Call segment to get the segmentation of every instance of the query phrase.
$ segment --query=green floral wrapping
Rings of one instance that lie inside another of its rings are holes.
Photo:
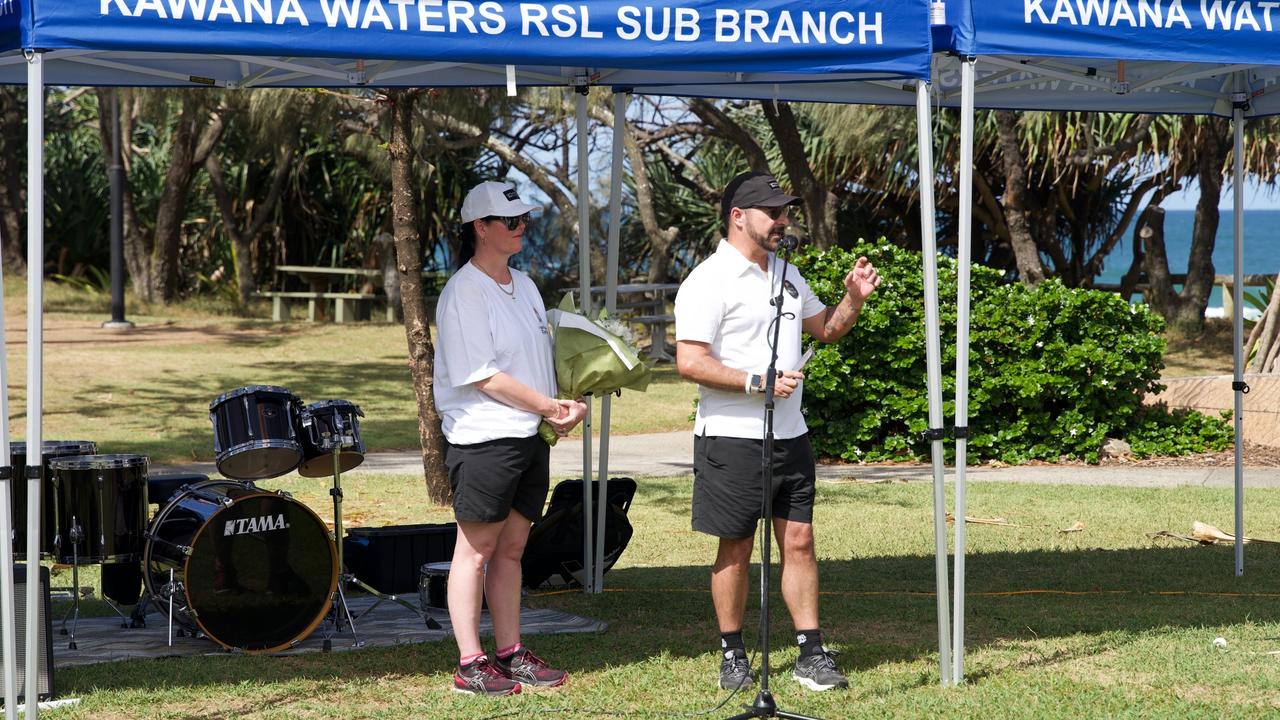
[[[651,379],[651,371],[643,362],[627,337],[629,333],[626,327],[617,323],[602,309],[598,320],[590,320],[577,313],[571,294],[565,296],[558,309],[548,313],[553,335],[555,365],[560,398],[578,398],[590,395],[600,396],[625,389],[645,391]],[[554,446],[558,440],[555,430],[544,419],[539,428],[539,435],[550,445]]]

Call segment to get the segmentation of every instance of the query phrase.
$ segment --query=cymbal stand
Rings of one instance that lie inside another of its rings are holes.
[[[343,434],[343,422],[340,416],[335,416],[338,433],[325,442],[322,448],[330,444],[333,458],[333,487],[330,491],[334,506],[334,532],[339,572],[339,576],[331,613],[331,623],[327,629],[323,644],[323,651],[331,651],[333,635],[341,631],[344,621],[353,636],[353,647],[360,647],[364,644],[358,638],[354,621],[371,612],[384,602],[394,602],[404,607],[420,617],[429,629],[442,629],[441,625],[422,608],[397,595],[383,593],[363,582],[347,569],[344,558],[342,512],[343,497],[340,460],[342,448],[356,445],[354,436]],[[358,614],[352,615],[343,586],[349,583],[353,584],[376,599],[373,605]]]

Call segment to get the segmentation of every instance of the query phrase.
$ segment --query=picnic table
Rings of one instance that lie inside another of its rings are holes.
[[[648,331],[651,341],[648,353],[649,357],[656,362],[673,362],[674,358],[666,341],[667,327],[675,323],[674,315],[667,312],[667,298],[679,290],[679,283],[624,283],[617,285],[617,312],[630,322],[644,325]],[[593,310],[603,307],[607,286],[592,286],[591,290]],[[567,291],[579,291],[581,288],[568,288]]]
[[[310,288],[304,291],[275,290],[259,291],[256,296],[272,299],[272,317],[275,322],[289,321],[289,306],[292,301],[306,300],[308,304],[308,321],[315,321],[323,318],[326,301],[333,302],[333,322],[342,323],[371,317],[371,309],[377,303],[384,304],[387,322],[395,322],[395,308],[386,302],[386,295],[350,290],[358,281],[383,277],[383,271],[375,268],[354,268],[292,265],[278,265],[275,269],[289,277],[297,277]],[[435,278],[436,272],[426,269],[422,273],[424,278]]]
[[[679,283],[624,283],[617,285],[617,309],[620,314],[635,314],[627,311],[636,311],[640,314],[661,314],[666,311],[667,295],[673,295],[680,287]],[[593,307],[597,310],[604,305],[606,286],[592,286],[590,289]],[[564,292],[580,292],[580,287],[564,288]]]

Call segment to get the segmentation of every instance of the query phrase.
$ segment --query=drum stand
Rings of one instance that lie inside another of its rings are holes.
[[[390,601],[405,607],[419,616],[429,629],[442,629],[441,625],[423,609],[396,595],[383,593],[363,582],[347,569],[344,561],[342,513],[343,495],[341,479],[340,455],[342,447],[356,444],[354,437],[341,435],[333,438],[333,487],[330,491],[334,506],[334,528],[339,574],[337,586],[330,615],[331,624],[327,626],[322,649],[327,652],[332,650],[332,637],[342,630],[344,622],[351,632],[353,639],[353,647],[363,646],[356,632],[355,620],[371,612],[384,602]],[[349,582],[376,598],[374,604],[356,616],[351,613],[346,597],[344,587]]]
[[[81,591],[79,581],[79,569],[80,563],[78,553],[79,545],[84,536],[83,530],[77,520],[73,516],[69,534],[69,538],[72,546],[72,606],[64,615],[61,622],[60,634],[69,637],[68,650],[77,650],[76,632],[80,615],[80,607]],[[122,628],[130,628],[130,618],[122,612],[120,608],[108,599],[104,598],[107,604],[122,620]],[[60,539],[55,539],[55,547],[60,547]],[[69,618],[71,622],[70,630],[67,626]],[[55,556],[58,554],[55,548]]]

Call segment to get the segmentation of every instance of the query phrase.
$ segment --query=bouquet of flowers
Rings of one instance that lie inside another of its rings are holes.
[[[563,398],[576,398],[592,395],[598,396],[624,389],[645,391],[651,379],[651,371],[640,359],[633,345],[629,329],[602,309],[597,320],[591,320],[576,311],[571,293],[561,301],[559,308],[548,312],[548,318],[552,327],[555,364],[559,394]],[[538,433],[549,445],[555,446],[558,438],[553,428],[543,420]]]

